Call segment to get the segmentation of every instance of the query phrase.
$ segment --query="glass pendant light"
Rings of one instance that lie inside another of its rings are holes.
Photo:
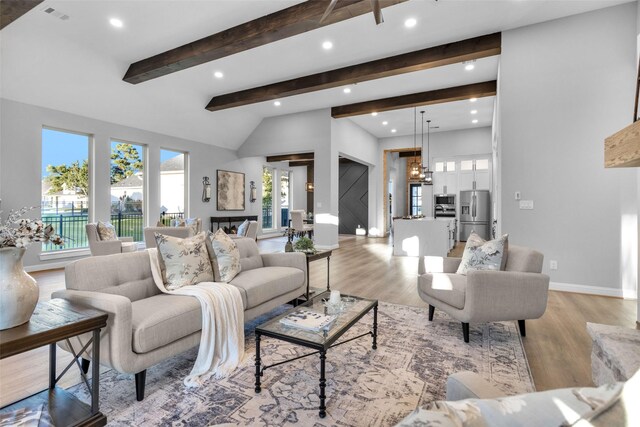
[[[411,179],[419,179],[421,172],[421,164],[416,160],[417,154],[417,147],[416,143],[417,137],[416,112],[416,107],[414,107],[414,158],[412,163],[410,166],[410,175]]]
[[[429,159],[430,137],[430,127],[431,120],[426,120],[427,124],[428,132],[427,138],[428,142],[426,155],[422,155],[423,165],[421,168],[420,175],[420,180],[428,185],[432,185],[432,178],[433,172],[429,170]],[[424,115],[425,111],[421,111],[422,117],[422,151],[424,154],[424,148],[423,144],[424,136]],[[424,158],[426,157],[426,166],[424,166]]]

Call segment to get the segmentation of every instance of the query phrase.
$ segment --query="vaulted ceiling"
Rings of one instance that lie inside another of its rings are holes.
[[[614,5],[625,1],[442,1],[411,0],[382,9],[385,23],[376,26],[371,13],[359,16],[134,85],[122,80],[130,64],[299,3],[287,0],[137,1],[51,1],[43,2],[0,31],[1,54],[0,96],[6,98],[174,136],[235,149],[239,147],[263,118],[493,80],[497,77],[498,61],[496,56],[477,60],[473,71],[465,71],[461,63],[349,85],[351,92],[347,94],[339,87],[283,98],[278,108],[269,101],[212,112],[204,109],[212,97],[439,45]],[[475,105],[478,123],[471,124],[469,102],[459,101],[426,107],[435,124],[444,130],[490,125],[493,106],[492,98],[482,98]],[[413,132],[412,109],[349,118],[377,136],[391,136],[389,125],[382,126],[382,116],[393,122],[398,135]],[[121,18],[124,27],[116,28],[108,23],[111,18]],[[51,7],[69,19],[62,19],[43,11]],[[418,24],[411,29],[404,26],[406,18],[415,18]],[[321,45],[325,40],[333,43],[332,50],[324,50]],[[215,78],[215,71],[221,71],[225,77]]]

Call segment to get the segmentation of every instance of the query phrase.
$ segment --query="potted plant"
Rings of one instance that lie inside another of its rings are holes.
[[[22,260],[27,246],[35,242],[50,243],[61,246],[64,242],[51,225],[46,225],[39,219],[34,220],[21,217],[27,212],[35,208],[25,207],[17,211],[11,210],[4,223],[0,215],[0,287],[2,295],[0,302],[0,330],[7,329],[27,322],[33,313],[39,297],[39,289],[34,279],[24,271]]]
[[[317,252],[316,251],[313,241],[310,238],[303,236],[296,241],[294,245],[294,250],[299,252],[310,253],[312,254]]]

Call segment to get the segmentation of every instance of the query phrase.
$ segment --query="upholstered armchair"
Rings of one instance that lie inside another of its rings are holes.
[[[435,308],[440,309],[462,323],[464,341],[469,343],[469,324],[499,321],[518,320],[521,335],[526,336],[525,320],[540,318],[546,310],[549,284],[549,276],[542,274],[543,256],[540,252],[524,247],[509,245],[505,271],[469,270],[466,275],[455,274],[462,258],[421,257],[419,265],[418,292],[421,298],[429,304],[429,321],[433,320]]]
[[[98,256],[107,255],[130,252],[135,252],[137,249],[137,243],[133,241],[133,237],[120,237],[116,240],[101,240],[100,236],[97,229],[97,223],[88,223],[85,227],[89,245],[92,256]]]

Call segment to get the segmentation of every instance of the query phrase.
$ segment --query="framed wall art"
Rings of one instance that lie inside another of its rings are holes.
[[[245,210],[245,174],[243,173],[221,170],[217,170],[217,210],[222,211],[241,211]]]

